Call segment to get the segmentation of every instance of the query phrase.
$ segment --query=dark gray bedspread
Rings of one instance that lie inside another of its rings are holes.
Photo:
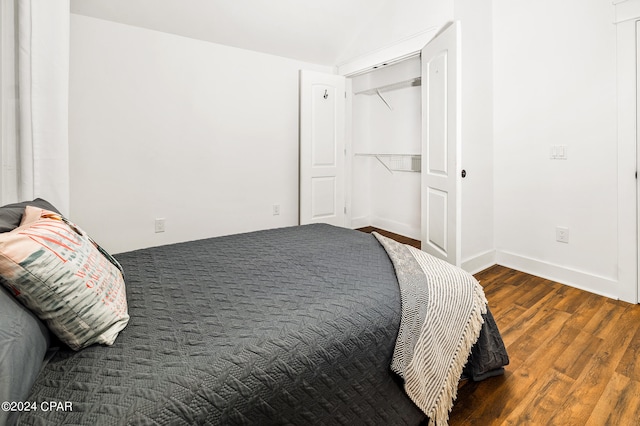
[[[487,313],[483,315],[484,322],[477,342],[473,347],[466,366],[463,370],[463,378],[467,378],[476,381],[481,381],[494,376],[500,375],[504,373],[504,366],[509,365],[509,358],[498,328],[489,307],[487,307]]]
[[[257,232],[140,250],[115,256],[125,268],[130,322],[112,347],[94,346],[76,353],[63,349],[45,366],[33,387],[28,401],[71,401],[73,412],[38,410],[20,415],[20,424],[69,424],[82,425],[254,424],[258,425],[355,424],[387,425],[418,424],[424,416],[406,396],[389,366],[400,319],[399,291],[392,264],[374,236],[325,225],[314,225]]]

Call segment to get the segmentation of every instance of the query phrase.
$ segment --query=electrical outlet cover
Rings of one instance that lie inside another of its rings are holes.
[[[564,243],[568,243],[569,241],[569,228],[565,227],[558,226],[557,228],[556,226],[556,241]]]
[[[158,218],[156,219],[155,220],[155,233],[160,233],[165,232],[165,219],[163,218]]]

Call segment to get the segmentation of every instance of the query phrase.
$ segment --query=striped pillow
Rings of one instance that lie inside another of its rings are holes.
[[[44,321],[53,333],[74,350],[79,350],[92,344],[97,343],[109,345],[113,344],[118,334],[127,324],[129,319],[123,275],[112,258],[107,259],[86,233],[56,213],[28,205],[25,210],[21,226],[10,232],[0,234],[0,276],[4,285],[13,292],[17,299]]]

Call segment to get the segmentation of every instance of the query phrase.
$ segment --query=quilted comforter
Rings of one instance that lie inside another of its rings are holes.
[[[399,380],[389,368],[401,317],[399,291],[394,269],[382,246],[371,235],[325,225],[315,225],[263,231],[152,248],[116,255],[126,272],[130,322],[112,347],[93,346],[78,352],[62,349],[46,364],[34,385],[28,400],[41,407],[42,402],[59,401],[64,409],[38,410],[21,413],[18,424],[131,425],[227,424],[292,425],[321,424],[418,424],[425,416],[406,395]]]

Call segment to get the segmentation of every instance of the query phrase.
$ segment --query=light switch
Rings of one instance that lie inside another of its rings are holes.
[[[566,160],[567,158],[567,146],[565,145],[551,145],[550,148],[550,159],[562,159]]]

